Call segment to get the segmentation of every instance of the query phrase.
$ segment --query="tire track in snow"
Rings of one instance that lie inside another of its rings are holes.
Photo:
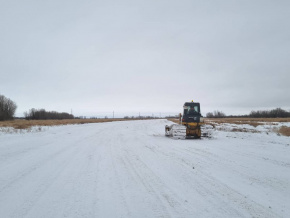
[[[20,189],[21,197],[27,197],[25,201],[17,207],[22,208],[22,210],[18,210],[12,213],[12,217],[25,217],[39,200],[56,181],[59,176],[68,168],[70,163],[74,162],[75,157],[84,148],[79,145],[86,141],[91,137],[85,137],[79,139],[55,152],[48,155],[48,157],[46,154],[44,159],[40,159],[40,161],[36,162],[23,172],[15,177],[10,178],[7,184],[2,187],[0,192],[2,196],[9,196],[2,200],[6,201],[8,197],[9,198],[18,198],[14,195],[9,195],[9,191],[12,189]],[[22,189],[21,184],[26,180],[31,180],[32,175],[36,175],[37,174],[42,175],[39,177],[35,177],[35,181],[31,181],[34,186],[28,183],[27,189]],[[1,202],[1,198],[0,199],[0,204],[3,205],[6,203]],[[41,171],[45,171],[44,175]],[[53,170],[50,169],[53,165]],[[15,203],[17,206],[17,199]],[[58,145],[54,145],[54,149],[55,147]],[[54,163],[58,163],[57,165]]]
[[[190,186],[193,180],[195,185],[193,188],[199,187],[195,190],[197,190],[201,196],[212,196],[213,200],[207,199],[212,205],[216,205],[215,202],[222,202],[227,203],[224,198],[226,197],[227,200],[243,207],[245,211],[245,214],[240,214],[236,209],[235,211],[236,206],[232,206],[233,211],[229,215],[234,212],[239,217],[246,215],[246,212],[250,212],[250,214],[254,217],[258,215],[262,217],[279,217],[278,215],[272,212],[269,212],[268,207],[267,209],[258,203],[251,200],[245,199],[246,197],[217,179],[206,172],[206,170],[202,170],[202,166],[199,164],[194,164],[197,166],[196,169],[201,169],[196,171],[193,176],[184,178]],[[221,167],[227,168],[231,170],[228,160],[222,158],[218,158],[218,156],[206,151],[193,147],[192,151],[187,149],[176,147],[170,148],[171,152],[166,153],[164,149],[162,150],[157,148],[154,149],[154,152],[158,152],[166,157],[170,161],[174,160],[178,164],[182,166],[181,170],[191,168],[193,164],[190,164],[190,162],[184,160],[185,157],[189,157],[197,162],[210,165],[217,164]],[[239,173],[241,177],[248,177],[248,175],[244,173]],[[211,190],[219,190],[214,192]],[[189,153],[195,156],[190,156]],[[177,156],[181,153],[180,157]],[[192,180],[187,178],[192,178]]]
[[[13,183],[2,190],[0,197],[0,211],[6,217],[122,217],[252,217],[285,217],[289,209],[280,207],[272,211],[268,207],[267,202],[260,199],[264,196],[263,189],[254,190],[249,184],[243,184],[245,188],[256,191],[258,199],[248,195],[246,190],[230,184],[231,180],[227,181],[227,175],[232,175],[235,182],[247,181],[248,177],[255,174],[255,172],[246,173],[248,165],[244,165],[242,161],[267,162],[259,157],[259,151],[251,148],[239,155],[240,146],[234,146],[232,152],[228,149],[233,141],[225,139],[191,141],[173,140],[163,137],[155,137],[154,135],[160,136],[166,122],[156,121],[138,121],[76,126],[72,130],[69,125],[66,132],[64,128],[58,128],[64,132],[54,134],[56,138],[50,139],[56,144],[49,144],[42,149],[31,150],[21,154],[21,145],[18,153],[15,144],[15,160],[19,160],[18,165],[10,165],[13,161],[13,155],[3,162],[11,172],[6,172],[4,167],[0,167],[1,173],[8,173],[0,180],[1,188],[8,184]],[[274,189],[280,181],[286,188],[290,186],[282,179],[287,177],[277,177],[276,185],[271,188],[269,193],[276,193]],[[279,151],[278,155],[274,155],[273,159],[286,156]],[[228,143],[227,151],[223,152],[223,143]],[[27,172],[22,177],[18,178],[18,172]],[[275,197],[284,195],[279,189]],[[247,152],[254,154],[247,158]],[[231,153],[232,157],[222,156]],[[265,145],[267,152],[272,151]]]
[[[148,208],[153,207],[153,210],[157,217],[183,217],[183,215],[179,213],[181,212],[188,215],[189,213],[187,209],[184,205],[184,201],[172,190],[167,185],[152,169],[152,166],[148,165],[145,161],[144,157],[137,154],[136,150],[133,149],[133,147],[129,147],[127,142],[122,142],[123,147],[121,148],[123,152],[122,156],[122,161],[128,170],[129,169],[131,175],[134,179],[137,185],[141,183],[146,190],[149,195],[157,200],[153,200],[161,203],[161,205],[153,204],[152,206],[152,202],[148,202]],[[142,144],[142,148],[146,147],[145,146],[143,141],[139,139],[138,144]],[[134,141],[138,140],[137,138],[132,141]]]

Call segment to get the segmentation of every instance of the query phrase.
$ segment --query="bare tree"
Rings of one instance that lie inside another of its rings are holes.
[[[207,118],[213,118],[214,116],[212,112],[208,112],[206,115]]]
[[[10,99],[5,97],[6,96],[0,95],[0,121],[9,120],[13,119],[16,111],[17,107],[16,103],[14,102]]]
[[[225,113],[224,113],[221,111],[216,110],[215,112],[214,110],[214,117],[219,118],[221,118],[226,117]]]

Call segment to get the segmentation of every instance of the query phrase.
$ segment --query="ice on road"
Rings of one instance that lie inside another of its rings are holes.
[[[259,217],[263,218],[272,217],[289,217],[290,211],[290,155],[289,138],[273,134],[255,133],[217,132],[214,139],[190,140],[175,140],[164,136],[164,126],[171,123],[166,120],[145,120],[63,126],[49,128],[42,132],[19,134],[0,134],[0,217],[56,218],[61,217],[146,217],[150,218],[157,217],[218,217],[222,218],[245,217]]]

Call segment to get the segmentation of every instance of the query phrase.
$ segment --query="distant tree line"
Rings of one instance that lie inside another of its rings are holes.
[[[251,111],[249,115],[245,115],[235,116],[231,115],[227,116],[224,112],[216,110],[213,112],[208,112],[205,117],[212,118],[237,117],[242,117],[265,118],[281,118],[290,117],[290,111],[287,111],[280,108],[277,108],[272,110],[265,110]],[[87,118],[83,116],[79,117],[75,117],[71,114],[65,112],[47,111],[44,109],[36,109],[32,108],[27,112],[24,113],[25,119],[30,120],[36,120],[59,119],[84,119]],[[0,94],[0,121],[10,120],[14,119],[14,117],[17,107],[16,103],[10,99]],[[160,117],[148,116],[125,116],[124,119],[147,119],[158,118]],[[177,116],[169,116],[165,118],[173,117],[178,118],[178,114]],[[97,119],[97,117],[91,117],[91,119]],[[104,119],[108,119],[107,115]]]
[[[275,108],[277,109],[269,110],[265,110],[251,111],[251,114],[250,112],[249,117],[258,118],[281,118],[290,117],[290,112],[287,112],[287,111],[280,108]]]
[[[212,112],[208,112],[206,115],[206,117],[211,118],[222,118],[226,117],[226,114],[221,111],[215,110],[217,111]]]
[[[5,97],[6,96],[0,95],[0,121],[8,120],[12,120],[16,111],[17,107],[16,103],[14,102],[10,99]]]
[[[154,119],[159,118],[161,117],[147,116],[124,116],[124,119]]]
[[[74,119],[74,116],[71,114],[64,112],[58,113],[60,112],[52,111],[47,111],[44,109],[36,109],[32,108],[27,112],[24,113],[25,119],[30,120],[37,120],[58,119],[58,120],[63,119]]]
[[[207,118],[215,118],[234,117],[243,117],[262,118],[281,118],[290,117],[290,111],[287,111],[280,108],[275,108],[277,109],[269,110],[265,110],[251,111],[250,114],[246,115],[242,115],[236,116],[231,115],[227,116],[221,111],[208,112],[206,115]]]

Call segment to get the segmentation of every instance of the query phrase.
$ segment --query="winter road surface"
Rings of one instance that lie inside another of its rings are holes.
[[[190,140],[176,140],[164,137],[164,126],[171,122],[164,120],[149,120],[147,121],[132,121],[52,127],[42,132],[19,134],[0,134],[0,217],[6,218],[11,217],[15,218],[24,217],[34,218],[83,217],[110,217],[114,218],[121,217],[194,217],[198,218],[209,217],[231,218],[236,217],[259,217],[263,218],[272,217],[290,217],[290,155],[289,138],[273,134],[253,133],[217,132],[214,139]]]

